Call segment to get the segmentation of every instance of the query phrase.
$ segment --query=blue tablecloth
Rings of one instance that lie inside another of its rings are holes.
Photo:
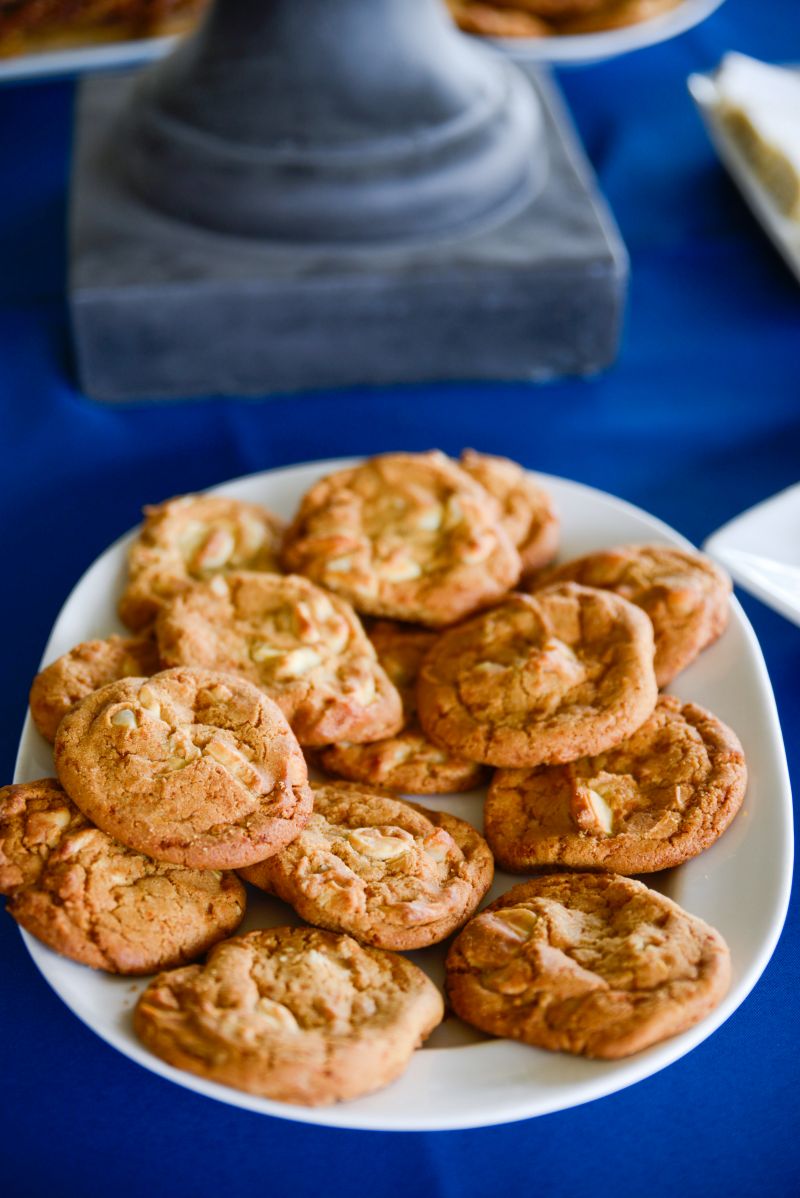
[[[800,60],[800,23],[796,0],[729,0],[708,23],[672,42],[607,64],[562,73],[560,82],[632,255],[632,281],[624,342],[617,365],[600,378],[543,385],[442,385],[148,407],[102,407],[79,396],[73,381],[64,297],[64,216],[72,90],[66,82],[0,89],[0,441],[3,451],[2,592],[5,642],[0,746],[3,780],[10,779],[27,690],[54,618],[69,588],[101,549],[136,521],[141,503],[259,469],[318,457],[437,445],[456,453],[464,444],[515,456],[530,466],[604,487],[662,517],[698,543],[729,517],[800,478],[800,291],[737,195],[712,153],[686,92],[687,73],[711,67],[731,47],[771,60]],[[632,1196],[800,1194],[797,1067],[800,941],[796,903],[777,951],[755,991],[723,1027],[689,1056],[637,1086],[588,1106],[516,1125],[463,1133],[394,1135],[334,1132],[252,1115],[193,1095],[146,1072],[104,1045],[72,1016],[38,976],[10,919],[0,920],[0,1070],[4,1098],[0,1120],[0,1188],[10,1198],[261,1193],[313,1198],[351,1194],[505,1195],[532,1192],[552,1198],[587,1192]],[[795,778],[800,778],[800,630],[743,595],[767,658]]]

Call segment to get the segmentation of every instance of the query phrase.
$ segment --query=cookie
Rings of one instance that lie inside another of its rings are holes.
[[[74,802],[91,821],[124,844],[158,859],[197,868],[225,869],[248,865],[277,851],[297,835],[311,811],[311,796],[303,754],[280,710],[263,693],[243,679],[203,670],[173,669],[152,676],[113,682],[89,695],[61,721],[55,742],[55,761],[60,781]]]
[[[501,521],[520,556],[523,574],[544,567],[553,559],[557,551],[559,536],[559,522],[550,496],[534,479],[530,473],[509,459],[481,454],[471,450],[464,450],[459,465],[486,489],[500,504]]]
[[[302,745],[317,746],[347,740],[359,743],[392,735],[400,729],[403,720],[401,699],[382,668],[357,616],[345,601],[326,593],[303,577],[236,572],[195,587],[170,603],[159,618],[157,630],[161,656],[168,666],[186,665],[231,671],[260,687],[279,705]]]
[[[473,789],[482,783],[486,771],[478,764],[457,758],[434,746],[422,731],[416,717],[416,682],[421,661],[437,637],[434,631],[387,621],[378,621],[370,631],[369,637],[377,652],[379,661],[401,696],[403,706],[404,726],[395,736],[364,745],[343,742],[321,751],[320,764],[325,771],[344,778],[410,794],[456,793]]]
[[[446,963],[446,987],[452,1007],[462,1019],[484,1031],[546,1049],[605,1059],[625,1057],[690,1028],[722,1000],[730,983],[730,955],[720,933],[667,898],[632,879],[610,874],[553,874],[517,885],[470,922],[452,945]]]
[[[159,975],[142,994],[134,1013],[134,1031],[151,1051],[170,1064],[213,1081],[279,1101],[314,1106],[355,1098],[387,1085],[404,1071],[413,1052],[443,1018],[443,1003],[439,991],[421,970],[400,955],[363,947],[350,937],[307,928],[272,928],[239,936],[214,947],[204,966],[193,966]]]
[[[479,0],[447,0],[450,11],[460,28],[465,32],[488,37],[542,37],[550,35],[553,31],[547,23],[533,14],[517,8],[498,7]]]
[[[186,495],[144,509],[145,521],[129,552],[129,581],[119,601],[119,616],[127,626],[137,631],[151,624],[165,601],[187,590],[193,582],[235,569],[279,571],[278,557],[284,526],[277,516],[257,505],[218,496]]]
[[[205,953],[213,944],[234,932],[244,917],[246,890],[232,871],[196,870],[160,863],[123,845],[89,823],[54,779],[4,787],[0,792],[0,892],[9,895],[6,911],[25,929],[60,954],[94,968],[118,974],[139,975],[183,964]]]
[[[489,764],[512,767],[563,763],[613,747],[634,731],[651,714],[658,696],[653,668],[653,634],[650,622],[641,610],[615,594],[566,583],[532,595],[514,594],[495,608],[440,635],[423,662],[417,688],[419,721],[431,740],[455,754]]]
[[[655,638],[655,666],[658,686],[665,686],[723,632],[728,620],[731,583],[727,575],[708,558],[697,552],[664,545],[628,545],[592,553],[545,572],[531,581],[530,588],[534,592],[543,587],[567,581],[615,592],[643,609],[653,623]]]
[[[520,559],[500,521],[500,508],[486,490],[445,456],[437,451],[423,454],[389,454],[325,477],[306,494],[284,540],[284,565],[347,599],[360,612],[391,617],[434,627],[449,624],[491,603],[516,583],[521,571]]]
[[[673,696],[661,696],[651,717],[624,742],[598,756],[582,758],[565,766],[541,766],[533,770],[497,770],[485,806],[485,834],[499,864],[508,871],[526,873],[543,864],[582,869],[600,868],[623,874],[645,873],[675,867],[706,849],[726,830],[742,804],[748,780],[744,754],[736,735],[718,719],[694,704],[683,704]]]
[[[469,918],[490,886],[493,875],[493,860],[486,842],[469,824],[452,816],[389,797],[374,789],[344,784],[335,785],[312,783],[315,809],[305,829],[293,843],[272,858],[241,871],[242,877],[288,902],[307,923],[349,934],[375,947],[403,950],[420,948],[441,941]]]
[[[74,705],[93,691],[110,682],[131,676],[147,676],[159,670],[160,666],[157,647],[153,638],[112,636],[106,639],[81,643],[52,663],[37,675],[31,688],[29,700],[32,720],[39,731],[48,741],[53,742],[60,721]]]

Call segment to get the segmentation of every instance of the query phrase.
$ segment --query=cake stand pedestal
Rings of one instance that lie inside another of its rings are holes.
[[[90,397],[117,400],[220,394],[257,394],[308,387],[456,378],[533,378],[598,371],[615,357],[627,274],[626,254],[548,78],[529,74],[454,30],[438,0],[217,0],[200,30],[167,59],[133,77],[114,76],[84,80],[79,94],[70,220],[70,300],[80,384]]]

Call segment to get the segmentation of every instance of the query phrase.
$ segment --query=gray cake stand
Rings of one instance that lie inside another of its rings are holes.
[[[70,301],[80,382],[87,395],[106,400],[259,393],[308,387],[432,379],[529,378],[596,371],[613,361],[627,276],[625,249],[593,182],[557,95],[546,76],[526,74],[503,57],[455,31],[440,0],[217,0],[200,30],[168,58],[136,75],[93,78],[82,83],[78,103],[70,221]]]

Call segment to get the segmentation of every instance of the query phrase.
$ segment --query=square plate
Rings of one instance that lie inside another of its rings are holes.
[[[689,76],[687,85],[716,152],[735,182],[753,213],[796,277],[800,280],[800,224],[783,215],[770,194],[759,181],[749,163],[719,118],[717,107],[717,91],[713,73],[696,73]]]
[[[507,1040],[487,1038],[451,1016],[437,1029],[397,1081],[375,1094],[335,1106],[312,1108],[284,1104],[232,1089],[171,1067],[148,1052],[132,1033],[131,1011],[147,980],[103,974],[61,957],[26,933],[21,934],[40,972],[71,1010],[106,1041],[150,1071],[206,1096],[257,1112],[312,1123],[354,1129],[427,1131],[492,1125],[561,1110],[610,1094],[657,1072],[691,1050],[725,1021],[748,994],[767,964],[779,936],[788,903],[792,861],[791,795],[783,744],[772,691],[760,648],[746,616],[734,599],[727,629],[669,688],[682,699],[704,705],[739,733],[749,763],[750,783],[743,808],[724,836],[698,857],[647,879],[648,883],[720,930],[732,949],[732,986],[720,1005],[694,1027],[631,1057],[615,1061],[600,1061],[540,1050]],[[561,517],[563,559],[615,544],[651,542],[687,546],[687,542],[664,523],[620,499],[569,480],[535,475],[552,496]],[[81,641],[121,630],[115,606],[125,580],[130,533],[118,540],[89,568],[67,599],[53,629],[43,660],[45,665]],[[267,506],[286,518],[293,515],[302,496],[321,476],[355,463],[340,459],[273,470],[223,484],[216,493]],[[14,773],[17,782],[53,775],[52,750],[27,718]],[[252,890],[243,930],[299,922],[290,907]],[[418,801],[482,826],[482,793],[422,797]],[[447,942],[410,955],[441,986]],[[520,878],[498,873],[487,901],[507,891]]]
[[[737,583],[794,623],[800,626],[800,482],[742,513],[710,536],[704,544],[705,551],[726,567]]]

